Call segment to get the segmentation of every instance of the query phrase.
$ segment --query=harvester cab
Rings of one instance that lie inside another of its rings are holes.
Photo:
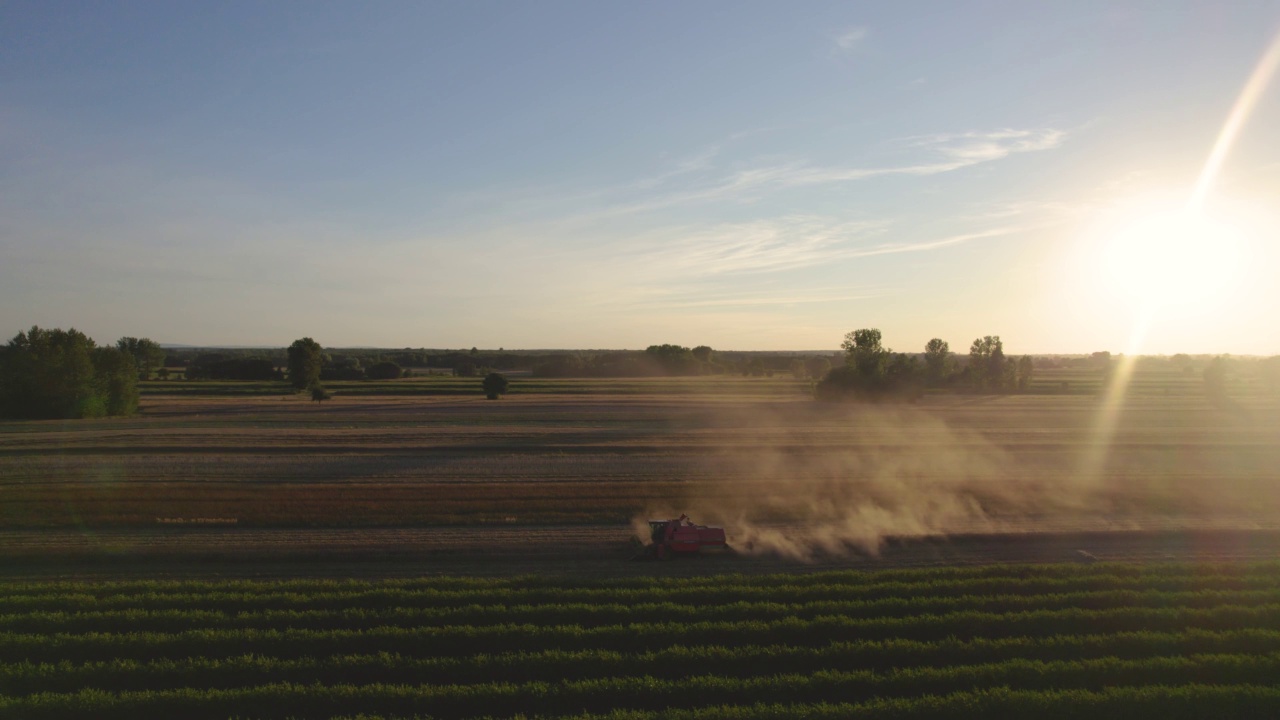
[[[668,559],[677,554],[689,555],[698,553],[705,549],[727,549],[726,538],[723,528],[699,525],[692,522],[687,516],[682,514],[679,518],[670,520],[649,520],[651,540],[648,550],[652,557],[662,560]]]

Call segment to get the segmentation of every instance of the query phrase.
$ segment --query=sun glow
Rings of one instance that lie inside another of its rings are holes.
[[[1246,243],[1245,232],[1235,225],[1212,216],[1203,209],[1187,206],[1141,210],[1118,223],[1104,249],[1103,269],[1116,296],[1127,297],[1141,314],[1158,314],[1169,310],[1214,313],[1230,304],[1242,270]]]

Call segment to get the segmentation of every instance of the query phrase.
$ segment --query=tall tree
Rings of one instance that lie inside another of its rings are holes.
[[[931,385],[941,385],[950,373],[952,361],[948,343],[938,338],[934,338],[926,343],[924,357],[927,370],[928,379]]]
[[[130,415],[137,410],[139,398],[137,383],[140,373],[135,363],[134,356],[119,348],[106,347],[93,349],[92,358],[95,370],[94,382],[97,395],[101,398],[106,415]]]
[[[879,329],[865,328],[852,331],[846,335],[841,347],[846,353],[846,364],[855,369],[859,375],[868,378],[875,378],[883,375],[891,352],[882,345],[882,335]]]
[[[309,337],[304,337],[293,342],[287,351],[287,364],[289,379],[292,386],[300,390],[305,389],[319,382],[320,374],[323,367],[323,349],[319,344]]]
[[[166,354],[159,344],[147,338],[122,337],[116,342],[116,347],[132,357],[137,368],[141,379],[149,379],[152,372],[163,364]]]
[[[974,382],[978,387],[993,390],[999,390],[1003,387],[1006,370],[1005,356],[1003,352],[1003,345],[999,336],[984,336],[973,341],[969,352],[970,361],[969,366]]]

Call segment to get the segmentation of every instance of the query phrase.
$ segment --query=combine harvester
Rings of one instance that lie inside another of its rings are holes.
[[[724,528],[699,525],[695,524],[683,513],[678,519],[668,520],[649,520],[651,535],[651,544],[647,545],[634,559],[650,558],[660,560],[667,560],[679,555],[695,555],[706,549],[728,550]]]

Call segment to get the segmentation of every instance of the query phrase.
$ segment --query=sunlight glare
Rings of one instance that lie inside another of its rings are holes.
[[[1244,238],[1241,231],[1201,210],[1184,206],[1145,212],[1120,225],[1109,241],[1105,251],[1105,269],[1109,281],[1118,294],[1129,298],[1137,309],[1143,313],[1169,310],[1214,312],[1229,304],[1236,279],[1241,273]]]

